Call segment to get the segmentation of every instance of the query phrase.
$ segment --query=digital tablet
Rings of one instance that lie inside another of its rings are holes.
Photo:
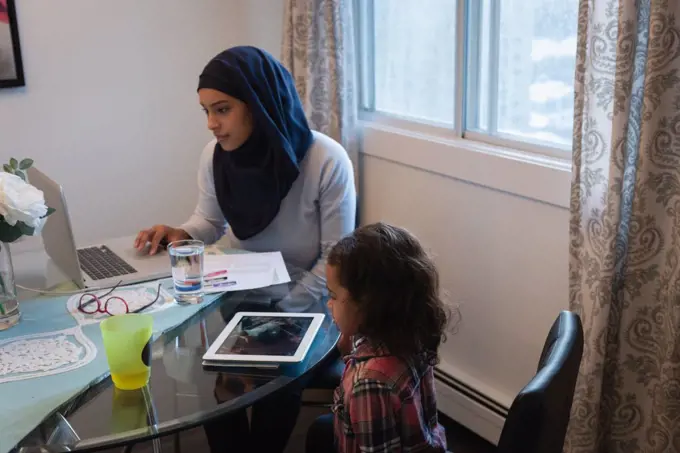
[[[291,363],[303,361],[324,319],[325,314],[286,313],[266,312],[237,312],[203,356],[203,360],[214,364],[220,362],[279,363]]]

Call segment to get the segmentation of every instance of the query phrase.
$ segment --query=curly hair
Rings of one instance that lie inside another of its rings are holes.
[[[359,333],[385,347],[392,354],[404,357],[424,356],[430,364],[437,363],[437,350],[446,337],[445,331],[448,319],[448,310],[440,297],[439,276],[436,266],[416,238],[404,229],[383,223],[376,223],[361,227],[335,244],[329,253],[328,264],[337,268],[339,283],[348,291],[353,303],[357,304],[361,319]]]

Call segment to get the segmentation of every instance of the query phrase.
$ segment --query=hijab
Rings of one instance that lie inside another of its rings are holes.
[[[313,141],[312,131],[308,125],[292,76],[280,62],[263,50],[248,45],[231,48],[217,55],[207,64],[199,78],[198,89],[211,88],[238,99],[246,104],[252,116],[253,128],[251,135],[242,146],[235,150],[226,152],[217,142],[213,156],[213,174],[217,201],[234,235],[241,241],[255,236],[267,227],[279,212],[280,206],[300,172],[300,164]]]

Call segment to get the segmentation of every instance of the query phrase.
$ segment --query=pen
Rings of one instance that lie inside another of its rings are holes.
[[[231,280],[233,281],[228,281],[221,283],[217,283],[209,285],[208,286],[212,288],[214,288],[226,286],[231,286],[236,284],[238,282]]]
[[[204,275],[204,279],[209,278],[211,278],[226,274],[227,274],[228,271],[226,270],[219,270],[221,271],[217,271],[209,273]]]

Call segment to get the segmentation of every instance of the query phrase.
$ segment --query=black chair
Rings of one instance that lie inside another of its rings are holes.
[[[574,313],[563,310],[553,325],[544,346],[539,362],[537,374],[520,392],[513,401],[501,433],[497,453],[562,453],[573,400],[576,382],[583,351],[584,337],[581,319]]]

